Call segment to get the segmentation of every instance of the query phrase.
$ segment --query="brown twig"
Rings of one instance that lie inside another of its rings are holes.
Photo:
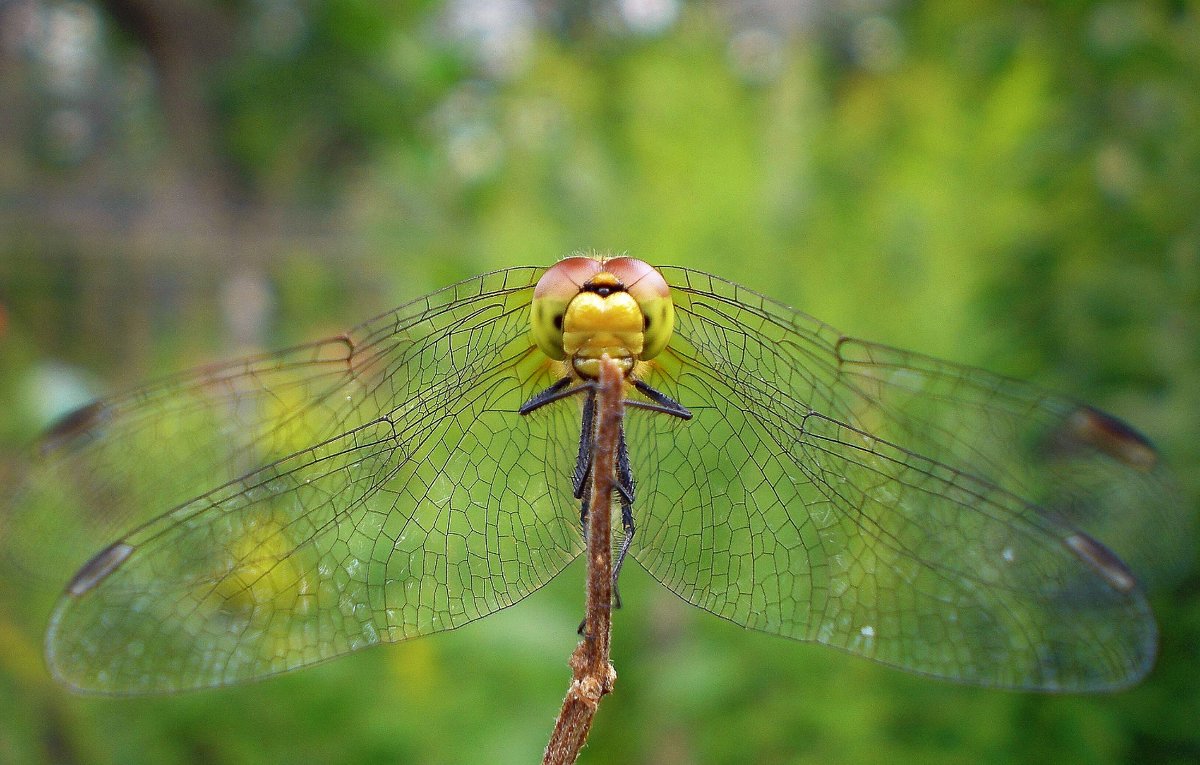
[[[617,675],[609,659],[611,628],[612,592],[611,499],[614,486],[616,452],[623,411],[624,382],[622,372],[606,354],[602,359],[597,397],[596,431],[593,443],[592,482],[588,515],[587,548],[587,592],[583,636],[569,660],[574,675],[543,758],[544,765],[567,765],[574,763],[586,739],[600,699],[612,690]]]

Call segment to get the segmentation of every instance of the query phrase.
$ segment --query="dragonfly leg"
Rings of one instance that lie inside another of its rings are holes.
[[[546,405],[575,394],[582,392],[586,393],[581,426],[579,447],[573,477],[573,496],[581,501],[580,520],[583,539],[586,545],[587,535],[587,520],[590,500],[587,490],[591,473],[594,439],[595,383],[586,382],[573,388],[568,387],[573,378],[568,376],[560,379],[528,400],[518,411],[520,415],[526,415]]]
[[[519,415],[526,415],[550,403],[570,396],[585,390],[590,390],[595,388],[594,383],[584,383],[573,388],[567,388],[573,378],[568,376],[560,379],[544,390],[535,395],[518,409]]]
[[[587,539],[587,520],[590,504],[590,498],[588,487],[593,457],[595,398],[594,390],[589,390],[584,403],[579,448],[573,479],[573,496],[581,502],[580,520],[583,539],[586,546]]]
[[[572,479],[574,497],[580,501],[580,521],[583,540],[587,543],[588,516],[591,508],[589,486],[595,479],[592,469],[595,440],[595,383],[585,382],[570,388],[572,377],[564,377],[534,396],[518,409],[521,415],[526,415],[548,404],[578,393],[587,392],[583,409],[578,453]],[[621,601],[618,585],[620,572],[631,546],[635,531],[633,508],[635,497],[635,484],[629,459],[624,427],[619,429],[615,487],[619,495],[623,536],[615,557],[612,573],[612,607],[621,608]],[[627,404],[688,420],[693,416],[687,408],[643,381],[633,380],[635,387],[653,403],[627,399]],[[579,630],[581,635],[585,625],[581,623]]]
[[[585,543],[587,536],[587,518],[590,506],[589,483],[593,459],[595,398],[594,391],[589,390],[584,406],[579,449],[576,466],[573,477],[573,496],[582,503],[580,517]],[[622,427],[621,434],[621,444],[618,456],[619,463],[616,488],[622,498],[623,507],[633,503],[633,481],[627,451],[624,446],[624,431]]]
[[[630,548],[635,531],[632,507],[635,499],[635,486],[629,459],[624,427],[619,430],[618,442],[616,487],[620,495],[621,519],[624,535],[615,559],[612,572],[612,585],[613,605],[616,609],[621,607],[621,600],[618,585],[619,574],[625,558]]]
[[[655,411],[677,417],[684,420],[690,420],[693,414],[680,403],[641,380],[633,379],[633,383],[636,388],[654,403],[650,404],[633,400],[627,400],[626,403],[635,407]]]
[[[615,488],[618,494],[621,508],[624,536],[616,556],[612,572],[612,608],[621,608],[621,600],[617,584],[621,567],[630,547],[634,533],[634,528],[632,508],[635,496],[635,487],[627,449],[624,426],[618,432],[618,445]],[[587,515],[589,510],[590,494],[582,489],[591,473],[591,455],[595,435],[581,437],[581,451],[575,476],[584,478],[576,486],[576,497],[581,500],[581,520],[583,527],[585,544],[587,537]],[[584,412],[584,434],[590,434],[594,412],[592,408],[594,396],[590,394]],[[579,624],[577,634],[584,635],[586,619]],[[587,452],[587,466],[582,466],[585,448]]]
[[[594,438],[595,391],[588,391],[583,409],[581,430],[578,454],[573,477],[573,496],[577,499],[584,498],[592,463]]]

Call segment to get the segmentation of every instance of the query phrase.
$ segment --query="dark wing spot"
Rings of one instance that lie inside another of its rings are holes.
[[[1124,563],[1110,550],[1102,544],[1089,536],[1080,532],[1075,532],[1063,540],[1065,545],[1082,560],[1090,565],[1117,591],[1127,594],[1137,586],[1137,579]]]
[[[95,431],[105,422],[110,410],[103,402],[98,401],[86,405],[67,413],[51,426],[42,438],[39,447],[40,455],[46,456],[60,449],[79,446],[97,435]]]
[[[1086,448],[1094,449],[1128,466],[1147,473],[1156,466],[1159,458],[1155,448],[1147,438],[1129,425],[1113,416],[1088,406],[1081,406],[1070,415],[1059,429],[1051,435],[1049,443],[1052,451],[1068,457],[1078,454]]]
[[[124,542],[117,542],[104,549],[84,564],[67,585],[66,593],[74,597],[79,597],[92,589],[111,574],[124,563],[136,548]]]

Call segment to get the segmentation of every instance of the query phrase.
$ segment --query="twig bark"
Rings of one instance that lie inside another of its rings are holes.
[[[587,548],[587,593],[583,635],[570,660],[573,677],[543,759],[544,765],[569,765],[575,761],[586,739],[601,698],[612,691],[617,675],[609,659],[610,652],[612,593],[611,497],[614,486],[616,453],[623,412],[624,380],[619,367],[607,355],[602,358],[597,395],[596,431],[593,443],[592,482],[588,515]]]

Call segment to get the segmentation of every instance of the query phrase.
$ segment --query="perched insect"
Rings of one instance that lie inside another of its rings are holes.
[[[1009,688],[1095,690],[1131,685],[1149,670],[1156,651],[1156,627],[1141,584],[1168,563],[1164,537],[1180,515],[1173,484],[1148,439],[1112,416],[1013,380],[856,339],[738,285],[693,270],[653,267],[632,258],[569,257],[548,269],[513,268],[470,279],[419,299],[329,340],[198,370],[89,405],[69,415],[46,436],[24,500],[45,524],[81,526],[99,551],[70,580],[51,617],[45,648],[54,676],[79,690],[113,693],[155,693],[239,683],[312,664],[364,647],[452,629],[517,602],[546,583],[581,553],[591,457],[596,360],[606,352],[625,375],[627,406],[618,450],[613,540],[617,570],[628,555],[685,601],[747,628],[829,645],[910,671],[968,683]],[[114,524],[133,528],[114,541]]]

